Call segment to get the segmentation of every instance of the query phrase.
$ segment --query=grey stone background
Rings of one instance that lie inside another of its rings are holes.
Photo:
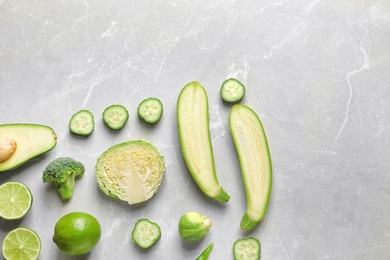
[[[33,192],[34,203],[30,213],[20,222],[0,221],[0,240],[11,229],[21,225],[33,228],[42,238],[41,259],[72,259],[58,252],[52,239],[54,223],[63,215],[71,211],[86,211],[97,217],[102,225],[102,238],[98,246],[89,254],[75,259],[195,259],[210,242],[216,243],[209,259],[232,259],[232,244],[238,237],[255,236],[262,244],[262,259],[316,259],[362,259],[390,259],[390,116],[390,2],[386,0],[351,0],[211,1],[202,0],[172,1],[59,1],[0,1],[0,123],[38,123],[51,126],[58,134],[58,144],[52,151],[12,171],[1,174],[0,181],[18,180],[27,184]],[[219,94],[220,85],[227,77],[235,77],[246,85],[247,93],[242,103],[252,107],[262,120],[268,137],[273,165],[273,188],[267,215],[257,228],[250,232],[242,232],[238,226],[246,204],[237,158],[226,120],[231,107],[222,103]],[[106,197],[96,186],[94,168],[97,157],[112,144],[131,139],[143,139],[153,142],[165,157],[167,169],[160,191],[146,205],[132,206]],[[209,94],[210,126],[217,171],[221,183],[233,198],[225,205],[213,202],[201,194],[189,174],[183,161],[177,136],[175,112],[177,96],[184,85],[193,80],[201,82]],[[70,156],[84,163],[87,169],[85,177],[78,181],[73,199],[67,203],[62,203],[53,188],[41,182],[42,171],[50,161],[59,156]],[[177,231],[178,218],[187,211],[198,211],[214,221],[210,232],[201,242],[190,244],[182,241]],[[161,224],[162,239],[149,252],[141,251],[132,243],[130,234],[135,221],[143,216]],[[68,124],[71,115],[84,107],[95,114],[96,125],[94,134],[85,140],[69,135]],[[141,100],[151,96],[158,97],[164,104],[164,117],[156,127],[147,127],[136,117],[136,108]],[[105,107],[114,103],[125,105],[130,113],[129,122],[120,133],[111,133],[102,123],[101,114]]]

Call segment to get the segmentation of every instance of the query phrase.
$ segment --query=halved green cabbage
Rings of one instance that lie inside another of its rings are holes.
[[[146,201],[152,197],[157,191],[161,183],[164,174],[165,166],[163,157],[155,146],[147,141],[139,140],[132,140],[126,142],[120,143],[113,146],[108,149],[98,158],[96,166],[96,179],[101,190],[106,194],[111,197],[125,201],[130,204],[134,204]]]

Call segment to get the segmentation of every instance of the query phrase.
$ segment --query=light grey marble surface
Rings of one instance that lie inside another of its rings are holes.
[[[209,259],[232,259],[232,243],[239,238],[253,235],[262,242],[262,259],[295,259],[380,260],[390,259],[390,116],[390,1],[381,0],[223,1],[100,1],[22,1],[0,0],[0,123],[37,123],[51,126],[58,134],[58,144],[52,151],[12,171],[1,174],[0,181],[18,180],[27,184],[33,192],[34,202],[32,209],[22,221],[14,222],[0,220],[0,240],[10,230],[18,226],[27,226],[37,231],[43,243],[40,259],[72,259],[58,252],[52,240],[54,223],[63,215],[72,211],[86,211],[97,217],[102,225],[102,239],[90,254],[74,259],[195,259],[210,242],[216,243]],[[227,77],[236,77],[246,85],[247,93],[242,103],[252,107],[260,116],[268,137],[273,164],[273,188],[267,216],[252,232],[242,232],[238,226],[246,204],[237,158],[229,131],[227,119],[230,107],[222,103],[219,94],[219,86]],[[97,157],[109,146],[129,139],[142,139],[154,142],[166,159],[166,173],[159,192],[145,205],[131,206],[106,197],[96,186],[94,168]],[[194,79],[205,86],[209,96],[211,134],[219,180],[232,197],[226,205],[213,202],[201,194],[188,173],[181,155],[177,134],[175,112],[176,101],[181,88]],[[83,162],[87,169],[85,177],[78,181],[74,196],[68,203],[62,203],[54,190],[41,181],[42,171],[50,161],[59,156],[70,156]],[[198,211],[213,220],[213,226],[208,235],[199,243],[189,244],[180,239],[177,229],[178,218],[187,211]],[[162,229],[162,239],[147,253],[136,248],[129,236],[136,219],[146,217],[159,223]],[[136,108],[140,100],[150,96],[159,97],[164,104],[164,116],[156,127],[147,127],[137,119]],[[82,108],[93,111],[96,121],[95,133],[86,140],[69,135],[68,122],[71,115]],[[120,133],[112,134],[103,124],[101,114],[105,107],[114,103],[124,104],[130,112],[130,121]]]

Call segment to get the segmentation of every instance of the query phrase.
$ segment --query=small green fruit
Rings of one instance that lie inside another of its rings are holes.
[[[91,215],[87,213],[81,212],[73,212],[64,216],[59,219],[55,226],[53,240],[59,249],[64,253],[70,255],[80,255],[85,254],[91,251],[98,243],[100,239],[101,233],[101,228],[99,223],[96,218]]]

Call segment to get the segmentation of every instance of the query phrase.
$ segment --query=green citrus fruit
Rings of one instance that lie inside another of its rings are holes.
[[[10,220],[20,219],[24,217],[30,209],[32,204],[32,195],[28,187],[22,183],[18,182],[11,181],[5,183],[0,186],[0,216],[5,219]]]
[[[10,260],[33,260],[37,259],[40,253],[41,247],[41,241],[37,233],[32,230],[28,228],[23,227],[19,227],[9,232],[4,239],[2,246],[2,252],[5,259]]]
[[[91,215],[87,213],[81,212],[72,212],[61,217],[57,222],[55,226],[54,231],[53,241],[62,252],[69,255],[81,255],[89,252],[96,246],[100,239],[101,233],[101,228],[99,223],[96,218]]]

